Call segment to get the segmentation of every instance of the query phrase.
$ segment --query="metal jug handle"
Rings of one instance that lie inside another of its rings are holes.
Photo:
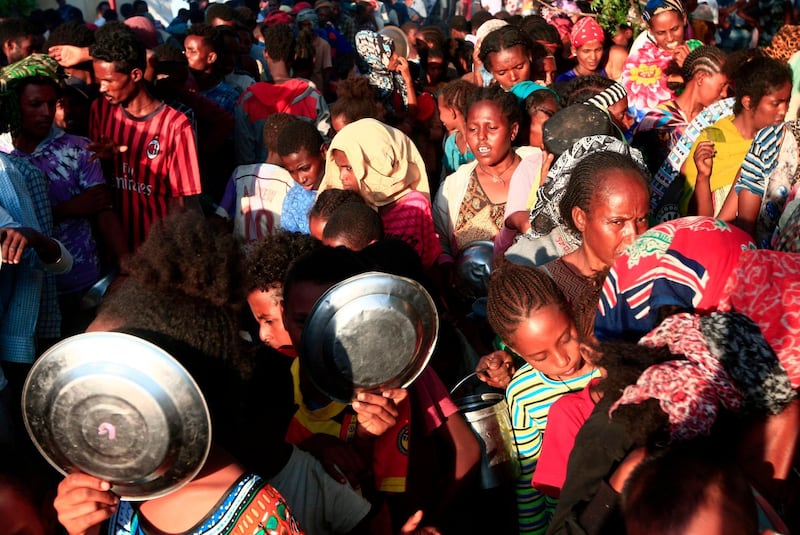
[[[457,382],[455,386],[450,390],[450,396],[452,396],[458,388],[459,388],[470,379],[489,369],[487,368],[481,368],[469,374]]]

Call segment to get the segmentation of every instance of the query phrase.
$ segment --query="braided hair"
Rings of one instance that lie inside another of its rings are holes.
[[[475,85],[465,80],[458,79],[449,82],[442,88],[439,94],[446,105],[461,112],[465,118],[468,113],[468,103],[472,95],[478,89]]]
[[[710,76],[721,72],[726,59],[725,53],[717,47],[711,46],[700,46],[688,54],[683,64],[682,71],[683,80],[687,83],[700,72],[706,73]]]
[[[556,305],[571,316],[571,311],[561,291],[550,276],[538,268],[506,262],[491,274],[488,288],[487,309],[486,313],[488,322],[495,333],[503,340],[510,339],[520,323],[529,317],[531,312],[549,305]]]
[[[599,193],[603,193],[603,187],[609,175],[603,171],[630,170],[640,179],[640,182],[649,193],[649,182],[644,171],[630,156],[613,151],[602,151],[588,155],[576,164],[559,205],[559,211],[562,218],[570,230],[579,235],[579,231],[576,226],[572,216],[572,210],[576,207],[580,208],[585,212],[589,212],[591,205]]]

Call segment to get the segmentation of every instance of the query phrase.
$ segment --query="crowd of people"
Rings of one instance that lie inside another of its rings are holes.
[[[630,18],[616,20],[591,2],[314,1],[192,2],[170,22],[151,15],[145,0],[119,6],[100,1],[92,23],[64,0],[57,7],[0,21],[0,534],[143,535],[187,533],[562,534],[785,534],[799,530],[797,449],[800,424],[800,244],[800,28],[796,2],[651,0],[623,9]],[[26,431],[21,397],[32,365],[56,342],[91,331],[119,331],[144,339],[166,350],[190,371],[208,405],[213,431],[208,457],[192,480],[168,494],[137,502],[115,495],[113,483],[76,469],[63,476],[46,464]],[[439,331],[426,369],[406,388],[356,391],[348,403],[333,398],[310,373],[304,332],[321,296],[354,276],[376,271],[417,281],[435,304]],[[460,401],[468,394],[503,394],[514,469],[489,486],[483,478],[491,456]]]

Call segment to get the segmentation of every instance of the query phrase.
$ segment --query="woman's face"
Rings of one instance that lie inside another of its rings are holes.
[[[697,80],[698,85],[697,94],[699,102],[705,107],[710,105],[727,96],[727,92],[729,80],[725,74],[721,73],[717,73],[712,75],[706,74],[701,74]]]
[[[669,51],[671,51],[679,45],[684,43],[684,27],[686,22],[684,17],[676,11],[671,10],[660,13],[652,18],[649,25],[650,32],[659,48]]]
[[[488,54],[487,68],[501,87],[507,91],[520,82],[530,80],[530,56],[520,44],[516,46],[493,53]]]
[[[754,124],[757,130],[770,126],[774,126],[783,122],[786,116],[788,103],[791,95],[791,84],[787,82],[785,85],[764,95],[754,108],[752,108]]]
[[[584,72],[582,74],[595,72],[599,68],[604,52],[603,43],[598,40],[594,40],[585,43],[579,47],[573,49],[573,54],[574,52],[578,64]]]
[[[506,344],[534,368],[551,379],[556,380],[572,378],[589,372],[592,366],[584,356],[585,348],[580,341],[577,329],[573,320],[562,308],[554,304],[551,304],[532,311],[518,326]]]
[[[590,203],[588,211],[577,207],[573,208],[573,219],[583,238],[582,247],[593,269],[611,267],[615,261],[635,239],[648,228],[649,198],[648,192],[640,177],[632,170],[609,169],[601,172],[600,182]]]
[[[339,169],[340,175],[340,180],[344,189],[358,191],[360,191],[359,179],[354,175],[352,167],[347,156],[343,151],[334,148],[333,153],[333,158],[335,163]]]
[[[508,156],[511,149],[511,141],[516,135],[518,128],[518,123],[509,124],[508,118],[504,115],[499,105],[490,100],[483,100],[475,103],[470,107],[466,123],[467,142],[479,164],[486,167],[494,166],[504,161]]]

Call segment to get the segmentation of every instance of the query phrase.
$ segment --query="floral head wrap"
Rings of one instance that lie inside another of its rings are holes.
[[[399,74],[388,70],[390,59],[394,51],[394,42],[390,37],[371,31],[366,30],[356,33],[355,40],[356,50],[366,66],[368,71],[366,75],[370,84],[378,89],[382,101],[391,107],[391,97],[396,89],[402,96],[404,106],[408,104],[407,95],[407,88],[403,79]]]
[[[392,203],[415,189],[429,196],[429,184],[423,160],[413,141],[401,131],[373,119],[368,118],[356,121],[346,126],[336,134],[329,147],[324,178],[319,190],[343,188],[338,169],[333,159],[333,150],[340,150],[347,156],[354,175],[358,180],[362,196],[373,206],[382,206]]]

